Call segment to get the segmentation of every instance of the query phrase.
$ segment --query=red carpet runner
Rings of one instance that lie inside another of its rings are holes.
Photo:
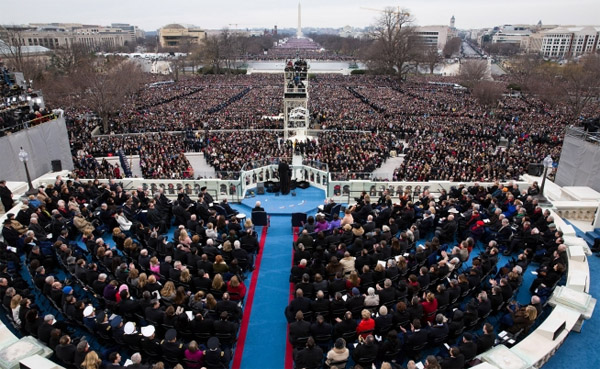
[[[259,247],[259,251],[255,261],[255,270],[253,271],[249,290],[246,299],[242,321],[242,323],[236,346],[233,362],[232,369],[239,369],[241,366],[241,361],[249,324],[254,296],[261,264],[268,227],[263,227],[262,229]]]

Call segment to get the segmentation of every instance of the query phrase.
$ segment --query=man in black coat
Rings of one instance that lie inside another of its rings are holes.
[[[76,350],[76,346],[71,343],[71,339],[69,335],[63,335],[60,339],[55,351],[57,358],[67,365],[73,365]]]
[[[436,343],[440,344],[439,340],[441,340],[448,336],[449,330],[447,323],[444,322],[444,314],[436,314],[435,324],[430,327],[428,334],[428,342],[430,345]]]
[[[476,356],[477,352],[477,344],[474,342],[472,333],[467,332],[463,334],[462,343],[458,347],[460,351],[464,356],[465,361],[470,361]]]
[[[411,332],[409,333],[405,328],[401,327],[400,328],[404,334],[404,350],[410,355],[414,356],[418,353],[415,349],[415,347],[419,347],[427,343],[428,339],[428,332],[421,329],[421,325],[420,320],[414,319],[411,325]]]
[[[296,316],[298,311],[306,312],[310,311],[311,302],[309,299],[305,298],[302,289],[296,289],[296,297],[289,304],[285,311],[286,318],[288,319],[288,322],[292,322],[294,317]]]
[[[5,210],[3,211],[8,212],[9,212],[13,206],[14,203],[12,199],[13,195],[10,189],[6,186],[6,181],[1,179],[0,184],[0,199],[3,205]]]
[[[38,339],[46,344],[48,344],[50,340],[52,330],[56,327],[54,327],[55,320],[54,316],[50,314],[49,314],[44,317],[44,321],[40,326],[38,329],[37,336],[38,334]]]
[[[489,323],[485,323],[483,327],[483,334],[477,338],[477,354],[480,354],[488,350],[493,347],[495,342],[494,327]]]
[[[441,361],[440,365],[442,369],[460,369],[464,368],[465,359],[459,348],[453,347],[449,350],[450,356]]]
[[[285,160],[282,160],[279,164],[278,168],[278,172],[280,181],[280,188],[281,192],[283,195],[287,195],[290,191],[290,182],[291,178],[290,173],[290,168],[288,164],[287,164]]]
[[[294,359],[297,368],[321,368],[322,363],[323,359],[323,351],[320,347],[315,344],[313,337],[309,337],[306,344],[306,348],[296,351],[294,355]]]
[[[356,347],[352,353],[352,358],[356,363],[360,364],[362,368],[370,367],[374,363],[377,358],[378,350],[378,346],[375,342],[373,335],[369,335],[365,338],[364,343],[360,344]]]
[[[151,321],[160,325],[163,321],[165,316],[165,312],[161,309],[159,300],[154,299],[153,301],[152,299],[152,306],[147,307],[145,310],[145,318],[150,321]]]
[[[288,338],[290,343],[295,347],[298,345],[298,340],[301,338],[308,337],[310,334],[310,330],[311,326],[309,322],[304,321],[304,315],[301,310],[296,312],[295,317],[296,321],[289,324],[289,334]]]

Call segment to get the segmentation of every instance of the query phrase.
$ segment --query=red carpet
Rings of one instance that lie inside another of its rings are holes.
[[[285,369],[293,369],[293,348],[288,339],[286,344],[285,363]],[[298,237],[299,228],[294,226],[293,231],[293,239],[294,243],[297,241]],[[289,301],[293,300],[294,292],[294,286],[291,282],[290,285]],[[286,341],[289,334],[289,324],[286,330]],[[293,267],[294,254],[294,250],[292,250],[292,261],[291,263]]]
[[[262,230],[259,246],[259,251],[255,261],[255,270],[253,271],[249,290],[247,294],[242,321],[234,356],[232,368],[237,369],[241,368],[241,362],[250,319],[253,301],[262,259],[264,246],[265,244],[268,227],[263,227]]]

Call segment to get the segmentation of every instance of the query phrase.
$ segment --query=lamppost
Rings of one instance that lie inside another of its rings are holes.
[[[542,164],[543,164],[544,168],[543,177],[541,187],[541,195],[539,199],[539,203],[546,203],[549,201],[545,198],[544,193],[544,191],[547,174],[548,169],[552,167],[553,165],[553,160],[551,156],[547,155],[543,160]]]
[[[18,156],[20,160],[24,163],[29,189],[26,194],[28,196],[32,194],[35,194],[36,192],[33,188],[29,171],[27,163],[29,158],[29,154],[21,147]]]

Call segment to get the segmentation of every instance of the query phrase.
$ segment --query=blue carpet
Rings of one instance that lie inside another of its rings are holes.
[[[292,251],[291,217],[287,215],[271,215],[271,225],[268,231],[261,265],[257,282],[255,297],[250,318],[246,342],[244,347],[241,368],[283,368],[287,340],[286,333],[287,324],[284,314],[284,310],[288,303],[289,293],[289,284],[288,279],[291,265]]]
[[[600,353],[594,349],[595,345],[594,343],[598,338],[598,332],[600,332],[600,312],[599,304],[596,304],[592,318],[583,322],[582,333],[577,333],[573,332],[569,334],[566,340],[556,353],[544,367],[549,369],[576,368],[600,368]],[[600,295],[600,287],[597,275],[600,275],[600,259],[594,255],[588,258],[591,279],[590,284],[590,293],[595,299]]]
[[[262,206],[268,214],[272,215],[279,214],[290,214],[294,212],[303,212],[307,213],[316,210],[317,206],[323,204],[325,199],[325,191],[314,187],[310,187],[306,189],[301,189],[299,188],[295,190],[297,196],[292,196],[291,194],[278,196],[274,193],[267,193],[253,197],[246,198],[242,200],[242,204],[250,208],[250,209],[254,207],[257,201],[261,201]]]

